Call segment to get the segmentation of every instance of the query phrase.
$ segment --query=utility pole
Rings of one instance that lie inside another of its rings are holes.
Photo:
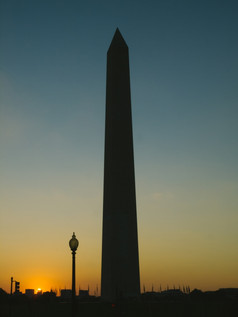
[[[12,296],[12,287],[13,281],[13,277],[11,277],[11,284],[10,293]]]

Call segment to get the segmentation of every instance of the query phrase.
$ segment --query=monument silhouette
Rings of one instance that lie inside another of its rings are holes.
[[[118,28],[115,33],[107,53],[106,108],[105,141],[104,174],[103,220],[102,262],[101,283],[101,295],[104,300],[111,301],[124,298],[135,297],[140,294],[139,260],[138,251],[137,217],[136,204],[134,163],[132,122],[129,65],[129,58],[128,47]]]

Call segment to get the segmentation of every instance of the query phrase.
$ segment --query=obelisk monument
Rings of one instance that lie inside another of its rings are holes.
[[[136,204],[135,181],[133,144],[132,123],[130,88],[129,60],[128,47],[119,30],[117,28],[107,53],[106,108],[105,145],[104,172],[103,222],[102,264],[101,287],[101,295],[103,300],[109,301],[138,296],[140,292],[139,259],[138,252],[137,217]]]

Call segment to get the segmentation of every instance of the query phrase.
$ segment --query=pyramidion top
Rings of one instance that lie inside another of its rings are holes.
[[[114,49],[123,48],[123,47],[127,49],[128,49],[128,47],[125,41],[118,28],[117,28],[114,34],[113,38],[109,47],[108,52],[113,50]]]

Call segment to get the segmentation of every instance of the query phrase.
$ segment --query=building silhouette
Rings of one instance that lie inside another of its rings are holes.
[[[137,220],[135,182],[133,144],[131,104],[130,88],[129,59],[128,46],[117,28],[107,53],[106,108],[105,141],[104,174],[103,220],[102,264],[101,281],[101,295],[103,300],[112,301],[118,299],[138,296],[140,292],[139,261],[138,250]]]
[[[35,289],[25,289],[25,295],[31,298],[34,297],[34,293],[35,295],[34,290]]]
[[[70,289],[61,289],[60,294],[61,299],[66,300],[70,300],[72,297],[72,290]]]

